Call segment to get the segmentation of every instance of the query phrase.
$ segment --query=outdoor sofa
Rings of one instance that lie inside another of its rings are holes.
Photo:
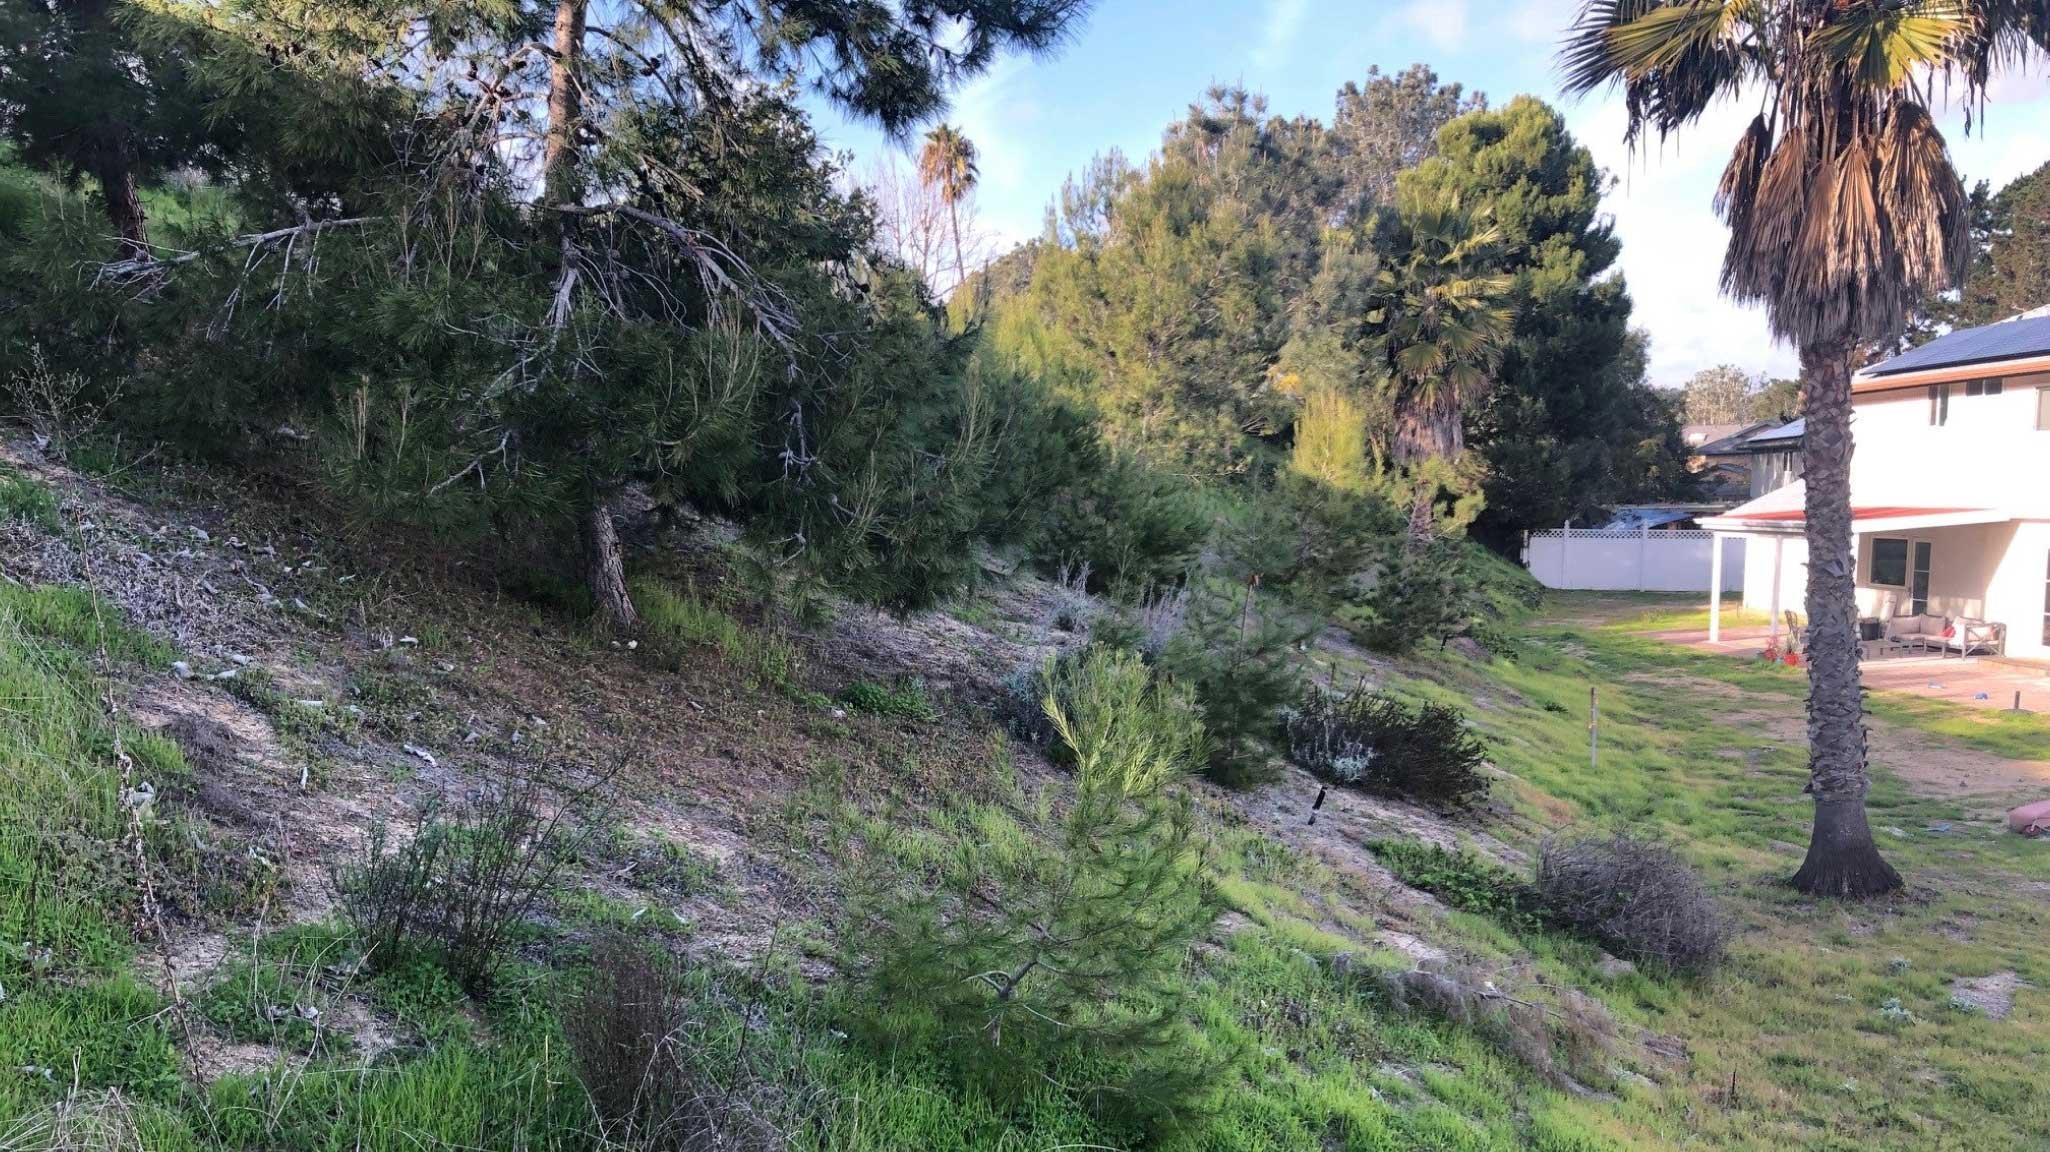
[[[1885,639],[1911,649],[1935,652],[1941,655],[1955,653],[1962,657],[1977,652],[2004,653],[2005,624],[1962,617],[1947,617],[1931,614],[1893,616],[1886,624]]]

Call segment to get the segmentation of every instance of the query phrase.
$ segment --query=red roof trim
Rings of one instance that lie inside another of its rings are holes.
[[[1983,509],[1950,507],[1942,508],[1924,508],[1897,506],[1880,506],[1852,509],[1853,520],[1942,515],[1979,512]],[[1799,522],[1805,520],[1805,510],[1794,509],[1782,511],[1767,511],[1745,514],[1731,518],[1753,521]]]

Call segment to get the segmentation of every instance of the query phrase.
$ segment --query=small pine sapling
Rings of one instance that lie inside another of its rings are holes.
[[[880,1042],[934,1049],[964,1078],[1003,1099],[1017,1101],[1054,1085],[1144,1125],[1184,1110],[1204,1099],[1215,1069],[1188,1056],[1183,1006],[1189,991],[1180,971],[1190,947],[1218,912],[1190,800],[1171,786],[1200,762],[1202,727],[1186,690],[1155,678],[1138,655],[1097,646],[1042,673],[1043,707],[1074,771],[1073,795],[1023,852],[965,840],[936,876],[875,875],[847,935],[860,992],[856,1024]]]

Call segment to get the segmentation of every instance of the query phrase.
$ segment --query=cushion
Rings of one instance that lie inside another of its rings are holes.
[[[2022,805],[2011,810],[2008,814],[2008,823],[2011,830],[2025,835],[2034,836],[2046,830],[2050,830],[2050,799]]]

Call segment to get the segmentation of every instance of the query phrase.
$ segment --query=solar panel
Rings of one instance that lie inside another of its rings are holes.
[[[1954,332],[1863,371],[1860,375],[1868,377],[1892,375],[1917,370],[1961,366],[2031,356],[2050,354],[2050,316],[2008,321]]]

